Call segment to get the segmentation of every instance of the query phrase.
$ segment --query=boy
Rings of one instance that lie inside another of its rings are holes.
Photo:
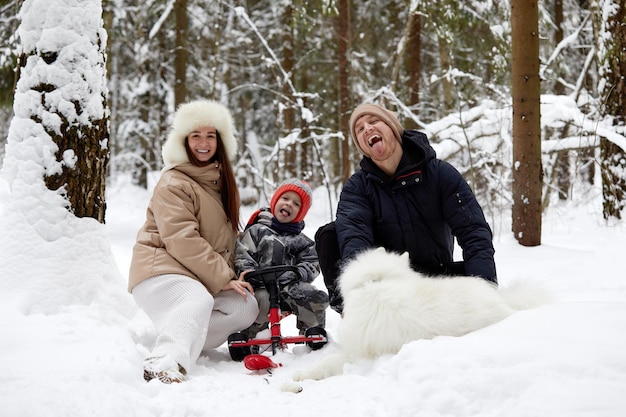
[[[289,309],[297,318],[297,324],[300,334],[305,334],[307,329],[315,327],[324,329],[325,323],[325,311],[329,304],[328,294],[311,284],[319,273],[319,263],[314,241],[302,233],[304,226],[304,219],[311,205],[312,191],[306,183],[295,178],[282,183],[272,196],[269,208],[262,208],[253,213],[244,231],[237,240],[235,259],[235,270],[237,274],[244,277],[250,271],[272,266],[289,265],[298,267],[298,273],[291,271],[284,272],[278,279],[281,303],[288,305]],[[242,332],[251,339],[260,331],[268,328],[269,294],[266,289],[253,284],[256,298],[259,304],[259,314],[254,324]]]

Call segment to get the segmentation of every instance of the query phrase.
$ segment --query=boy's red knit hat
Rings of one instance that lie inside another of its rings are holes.
[[[311,206],[312,200],[312,193],[311,189],[306,182],[295,179],[290,179],[281,183],[274,193],[270,202],[270,209],[273,215],[276,205],[281,195],[288,191],[292,191],[298,194],[301,200],[301,206],[298,214],[292,222],[295,223],[302,221],[306,215]]]

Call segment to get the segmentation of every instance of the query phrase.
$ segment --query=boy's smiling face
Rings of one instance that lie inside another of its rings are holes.
[[[296,217],[300,211],[302,202],[300,196],[296,192],[292,191],[287,191],[280,196],[275,206],[273,214],[278,221],[282,223],[288,223],[293,221]]]

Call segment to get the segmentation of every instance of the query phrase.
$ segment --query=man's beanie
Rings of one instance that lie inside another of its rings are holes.
[[[306,182],[301,181],[297,179],[291,179],[285,181],[277,188],[272,197],[270,204],[270,209],[273,214],[276,205],[281,195],[288,191],[292,191],[298,194],[301,200],[301,206],[298,215],[293,219],[292,223],[297,223],[303,220],[311,206],[312,200],[312,191]]]
[[[372,115],[377,117],[390,127],[396,139],[402,144],[401,136],[403,131],[403,128],[399,121],[394,113],[378,105],[368,103],[359,105],[352,113],[349,121],[351,136],[358,150],[363,154],[365,154],[359,145],[355,129],[356,122],[361,117],[365,115]]]
[[[228,109],[223,105],[215,101],[209,100],[198,100],[181,104],[177,109],[173,119],[172,128],[162,149],[162,153],[165,164],[176,164],[189,161],[184,145],[185,139],[189,133],[202,126],[209,126],[214,127],[221,137],[226,152],[231,161],[236,156],[237,148],[237,141],[234,136],[234,126],[232,117]]]

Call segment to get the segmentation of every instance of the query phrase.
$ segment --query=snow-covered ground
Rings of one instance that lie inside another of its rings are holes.
[[[494,223],[497,266],[501,285],[524,279],[538,280],[555,294],[554,302],[536,309],[519,312],[497,324],[459,338],[443,337],[409,343],[396,355],[347,365],[344,374],[321,381],[303,381],[301,393],[282,392],[281,387],[290,380],[293,372],[311,365],[334,346],[310,353],[303,345],[275,355],[274,360],[283,364],[272,375],[249,372],[241,363],[231,362],[226,346],[207,353],[190,371],[187,382],[171,385],[143,381],[141,362],[156,337],[153,327],[126,291],[127,271],[136,231],[142,223],[150,193],[119,182],[108,188],[107,222],[104,227],[88,219],[68,219],[58,212],[50,213],[46,219],[34,219],[17,212],[30,201],[10,203],[8,184],[0,179],[0,293],[3,297],[0,306],[0,415],[9,417],[232,416],[392,416],[623,417],[626,412],[626,276],[623,265],[626,243],[626,224],[606,224],[601,218],[601,203],[597,190],[586,191],[588,203],[551,206],[543,222],[543,245],[532,248],[522,247],[511,237],[508,214]],[[310,237],[329,217],[325,190],[317,189],[305,231]],[[329,309],[327,328],[334,337],[340,317]],[[296,327],[289,317],[283,324],[283,333],[292,334]],[[50,230],[57,215],[61,231]],[[246,219],[252,207],[243,212]]]

